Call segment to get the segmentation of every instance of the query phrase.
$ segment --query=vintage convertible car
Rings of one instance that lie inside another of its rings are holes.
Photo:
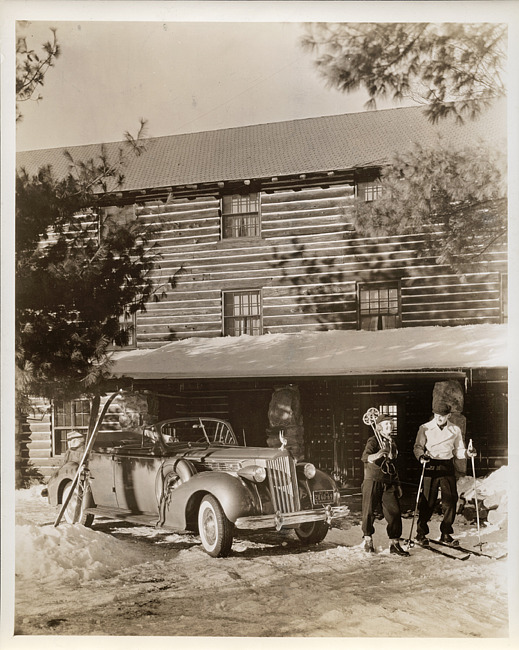
[[[348,508],[339,504],[339,493],[333,479],[308,462],[295,460],[282,441],[280,448],[245,447],[238,444],[230,424],[222,419],[194,417],[164,420],[129,440],[126,432],[111,433],[111,441],[100,435],[91,450],[78,489],[72,497],[64,513],[65,521],[91,525],[95,516],[110,517],[176,531],[193,531],[199,534],[205,551],[211,556],[222,557],[230,554],[235,530],[272,530],[293,529],[303,544],[316,544],[324,539],[333,519],[348,515]],[[81,459],[70,457],[48,482],[48,497],[51,505],[64,504]]]

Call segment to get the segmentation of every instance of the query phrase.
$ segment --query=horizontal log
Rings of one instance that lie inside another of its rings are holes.
[[[299,207],[296,209],[288,209],[284,206],[285,209],[281,210],[263,211],[261,214],[261,221],[262,225],[274,223],[296,223],[301,220],[323,220],[327,219],[336,221],[339,223],[344,223],[346,215],[344,210],[339,206],[322,207],[318,206]],[[351,224],[351,216],[347,221]]]
[[[26,446],[30,451],[30,452],[34,452],[33,456],[39,452],[43,452],[50,453],[51,449],[51,441],[50,437],[47,437],[47,440],[43,440],[33,441],[29,442]]]
[[[353,194],[354,190],[353,185],[343,184],[332,185],[324,190],[321,186],[305,188],[298,192],[277,190],[272,193],[261,192],[261,199],[262,205],[280,201],[287,202],[295,202],[307,199],[312,199],[318,197],[337,198],[346,197]]]
[[[405,278],[405,286],[409,288],[428,286],[442,286],[446,284],[454,284],[459,283],[460,286],[466,286],[466,282],[475,283],[483,283],[490,282],[493,278],[497,282],[499,277],[498,268],[483,272],[474,272],[463,274],[468,278],[464,281],[461,277],[451,273],[445,274],[440,272],[441,267],[437,267],[439,272],[435,274],[428,274],[424,273],[421,277]]]
[[[456,318],[451,315],[439,314],[434,314],[427,317],[423,314],[419,314],[417,318],[412,314],[403,314],[402,321],[403,326],[413,327],[418,326],[455,326],[471,324],[494,324],[499,321],[494,317],[489,316],[485,317],[471,314],[465,314]]]
[[[356,303],[333,303],[315,302],[307,301],[296,305],[277,307],[263,306],[263,318],[272,318],[276,317],[281,319],[287,317],[296,315],[325,314],[348,314],[349,319],[356,319],[357,312]]]
[[[415,295],[410,297],[402,292],[402,300],[405,304],[407,308],[415,308],[419,309],[423,306],[450,303],[454,303],[466,306],[468,302],[474,302],[483,303],[485,302],[500,303],[500,294],[498,291],[488,292],[481,292],[469,290],[469,286],[465,292],[459,292],[449,293],[442,291],[435,294],[428,293],[424,295]]]
[[[468,282],[455,284],[449,281],[444,284],[435,287],[425,286],[406,287],[404,281],[402,285],[402,296],[405,296],[411,300],[427,300],[434,296],[447,292],[452,296],[461,294],[472,293],[490,296],[500,292],[499,282],[477,283]],[[456,282],[456,278],[452,278],[452,282]]]
[[[139,341],[140,347],[144,348],[155,349],[160,347],[175,340],[182,340],[188,338],[212,338],[217,336],[221,336],[221,332],[209,331],[184,332],[180,331],[175,333],[175,338],[169,338],[166,336],[158,336],[142,337]]]
[[[194,317],[178,316],[168,316],[167,320],[157,319],[148,319],[139,323],[138,330],[138,335],[141,336],[146,333],[153,332],[168,332],[168,327],[188,327],[192,326],[196,328],[200,326],[207,328],[217,329],[221,327],[222,318],[221,313],[207,316],[203,315]]]

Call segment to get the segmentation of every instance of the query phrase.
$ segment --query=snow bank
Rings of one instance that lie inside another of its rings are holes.
[[[26,579],[37,580],[43,583],[58,581],[80,582],[105,577],[126,566],[132,561],[132,552],[127,543],[82,526],[74,526],[64,523],[55,528],[53,524],[55,514],[54,509],[44,503],[40,495],[42,486],[35,486],[29,489],[16,491],[17,513],[15,520],[15,575],[17,579]]]
[[[507,494],[508,484],[508,467],[504,466],[484,477],[477,479],[474,486],[474,480],[472,476],[466,476],[459,479],[457,485],[459,497],[466,504],[470,504],[475,506],[475,495],[480,508],[483,506],[487,511],[487,522],[493,525],[502,526],[507,523],[508,515],[508,498]]]

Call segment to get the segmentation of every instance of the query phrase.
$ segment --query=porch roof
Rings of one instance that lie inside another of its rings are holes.
[[[487,368],[506,368],[508,364],[507,339],[507,326],[494,324],[450,327],[415,327],[373,332],[365,331],[343,331],[303,332],[291,334],[267,334],[256,337],[245,335],[238,337],[192,338],[174,342],[155,349],[113,352],[111,372],[113,377],[130,377],[136,379],[201,379],[335,376]]]

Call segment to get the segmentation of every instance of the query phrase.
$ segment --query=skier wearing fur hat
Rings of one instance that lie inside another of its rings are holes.
[[[458,496],[456,487],[455,460],[469,458],[476,455],[475,450],[467,451],[464,444],[461,429],[449,420],[450,408],[449,404],[433,401],[433,419],[419,427],[413,450],[415,456],[423,466],[423,491],[419,498],[416,542],[424,546],[430,545],[427,536],[429,529],[428,524],[435,508],[439,489],[441,493],[441,502],[443,517],[440,527],[441,535],[440,542],[454,545],[459,544],[452,536]]]
[[[375,435],[368,439],[361,458],[364,464],[364,479],[362,485],[362,528],[364,539],[364,551],[369,552],[374,552],[372,536],[374,532],[374,511],[376,507],[380,507],[387,523],[387,533],[390,540],[390,553],[402,556],[409,556],[408,552],[401,547],[399,542],[402,532],[402,523],[399,499],[403,495],[394,461],[397,455],[397,448],[393,439],[394,435],[392,418],[381,413],[375,420]]]

